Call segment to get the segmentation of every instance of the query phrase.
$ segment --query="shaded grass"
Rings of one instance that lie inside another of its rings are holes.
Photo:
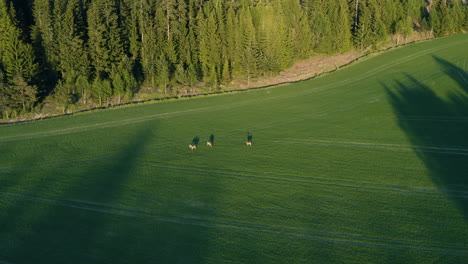
[[[466,137],[466,86],[458,73],[465,70],[467,35],[459,35],[393,50],[322,78],[280,87],[235,94],[140,106],[0,127],[0,261],[16,263],[136,263],[140,262],[175,263],[462,263],[468,258],[467,189],[466,180],[468,143]],[[195,136],[201,136],[199,149],[191,152],[187,147]],[[245,147],[246,132],[252,132],[254,145]],[[213,149],[205,146],[211,134],[217,135]]]

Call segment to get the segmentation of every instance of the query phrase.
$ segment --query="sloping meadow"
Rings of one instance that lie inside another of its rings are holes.
[[[317,79],[252,91],[150,104],[32,122],[0,126],[0,262],[11,263],[441,263],[465,263],[468,258],[468,73],[468,35],[464,34],[410,45],[367,58],[346,68]],[[192,150],[187,146],[197,143],[197,148]]]

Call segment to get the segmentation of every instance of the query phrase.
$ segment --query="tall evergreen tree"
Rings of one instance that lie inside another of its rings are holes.
[[[82,19],[81,15],[82,11],[78,0],[69,0],[64,3],[63,12],[57,11],[55,16],[57,21],[62,21],[61,23],[57,23],[56,27],[58,56],[59,60],[58,67],[62,77],[67,83],[74,83],[79,75],[86,76],[90,76],[90,64],[88,54],[84,40],[84,32],[80,31],[78,24]],[[64,0],[57,0],[56,4],[62,1]],[[58,10],[59,8],[54,9]]]
[[[157,87],[157,67],[156,63],[159,57],[160,50],[158,49],[158,45],[157,26],[155,21],[156,9],[155,4],[148,0],[140,0],[139,4],[140,4],[139,8],[140,12],[139,21],[140,28],[141,50],[141,59],[142,69],[144,74],[145,84],[153,88]]]
[[[216,13],[216,4],[217,2],[216,1],[205,4],[203,12],[199,12],[197,20],[198,20],[198,27],[199,53],[199,58],[202,68],[203,75],[207,78],[206,80],[213,86],[217,86],[220,79],[220,74],[222,66],[222,45],[220,33],[221,23],[222,23]]]
[[[49,71],[53,74],[46,76],[50,78],[57,69],[58,62],[56,45],[57,43],[53,28],[54,20],[52,12],[53,10],[53,2],[49,0],[35,0],[33,3],[33,13],[34,23],[31,30],[31,38],[33,42],[35,50],[38,55],[39,62],[44,71]]]
[[[248,84],[250,84],[251,78],[256,76],[258,72],[258,48],[256,36],[256,30],[253,21],[250,7],[247,4],[240,9],[239,16],[239,20],[240,30],[242,33],[241,51],[240,53],[241,59],[240,63],[244,72],[248,79]]]
[[[107,78],[112,70],[121,60],[124,53],[121,30],[119,22],[118,12],[116,0],[100,0],[96,1],[92,1],[89,7],[88,14],[88,32],[90,53],[93,65],[96,71],[96,75],[101,78]]]
[[[408,37],[416,30],[432,30],[435,36],[440,36],[468,30],[468,6],[465,0],[343,0],[336,1],[320,0],[193,0],[30,0],[32,7],[24,6],[20,10],[33,15],[32,27],[27,19],[19,19],[10,0],[0,0],[0,72],[3,72],[0,101],[6,106],[0,109],[10,115],[15,111],[26,111],[35,104],[36,88],[32,83],[39,83],[43,92],[53,91],[48,86],[57,86],[51,95],[64,106],[77,100],[86,105],[91,99],[100,105],[111,102],[112,96],[118,102],[129,98],[137,86],[153,89],[163,88],[166,95],[182,86],[195,86],[201,81],[213,88],[237,78],[246,78],[248,83],[254,78],[267,74],[277,73],[292,65],[296,59],[309,57],[312,53],[340,53],[348,51],[353,46],[364,51],[369,51],[384,43],[391,34]]]
[[[6,74],[7,82],[14,83],[17,81],[20,83],[26,82],[30,84],[37,73],[38,69],[35,59],[34,53],[31,45],[23,41],[21,30],[17,26],[15,11],[12,4],[8,8],[5,0],[0,0],[0,63]]]

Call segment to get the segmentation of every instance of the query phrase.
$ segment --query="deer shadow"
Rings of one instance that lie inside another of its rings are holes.
[[[252,134],[249,132],[248,133],[247,138],[247,142],[252,142],[253,138]]]
[[[200,140],[199,136],[197,136],[193,138],[192,141],[192,145],[197,146],[197,148]]]

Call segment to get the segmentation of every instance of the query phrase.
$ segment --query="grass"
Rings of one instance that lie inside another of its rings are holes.
[[[18,124],[0,126],[0,263],[417,263],[466,263],[468,259],[468,158],[468,97],[467,54],[468,38],[466,34],[416,44],[389,51],[318,79],[247,92],[151,104]],[[190,151],[188,146],[196,135],[201,138],[198,150]],[[253,134],[253,147],[246,147],[247,131]],[[213,149],[205,146],[210,134],[215,134]]]

